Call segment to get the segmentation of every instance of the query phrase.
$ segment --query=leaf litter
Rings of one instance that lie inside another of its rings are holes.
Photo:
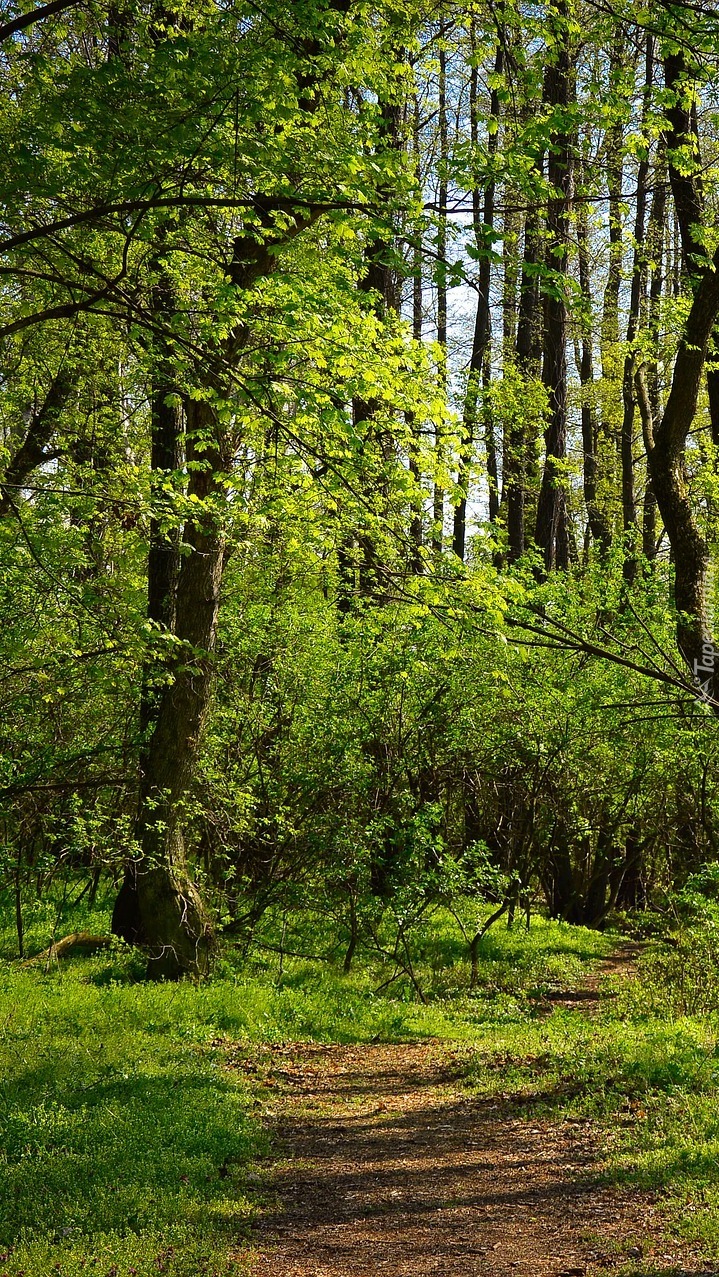
[[[264,1175],[263,1203],[251,1243],[244,1253],[254,1277],[568,1277],[598,1277],[602,1274],[643,1277],[717,1276],[693,1247],[668,1239],[656,1195],[609,1183],[603,1173],[604,1149],[600,1127],[589,1119],[527,1120],[511,1097],[476,1097],[463,1084],[467,1058],[465,1048],[436,1041],[334,1045],[293,1043],[265,1048],[251,1059],[237,1053],[230,1064],[251,1073],[268,1087],[266,1119],[275,1154]],[[595,974],[572,1003],[591,1015],[600,997],[600,980]],[[632,955],[625,952],[603,964],[599,974],[631,974]]]

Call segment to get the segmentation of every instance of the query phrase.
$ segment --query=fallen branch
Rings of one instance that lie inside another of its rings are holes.
[[[117,937],[110,935],[97,935],[87,932],[77,932],[68,935],[59,940],[55,941],[45,950],[26,961],[23,965],[28,966],[38,964],[44,961],[49,964],[67,956],[78,949],[88,954],[115,944]]]

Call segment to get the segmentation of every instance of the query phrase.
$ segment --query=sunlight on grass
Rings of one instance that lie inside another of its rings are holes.
[[[676,1230],[719,1255],[719,1018],[675,1015],[657,985],[656,964],[648,954],[645,977],[605,999],[599,1014],[552,1008],[545,994],[574,987],[615,943],[617,938],[536,918],[530,928],[498,926],[481,942],[479,983],[469,991],[466,947],[449,917],[439,916],[423,936],[416,968],[428,1001],[423,1005],[404,976],[378,994],[385,968],[380,961],[365,961],[345,977],[337,965],[259,951],[246,961],[228,950],[217,978],[206,985],[147,985],[139,981],[138,958],[122,946],[51,969],[7,963],[0,979],[0,1136],[0,1277],[84,1277],[89,1272],[115,1277],[222,1277],[247,1271],[247,1240],[253,1215],[253,1162],[268,1151],[261,1124],[264,1100],[259,1084],[226,1067],[229,1046],[307,1041],[404,1041],[432,1037],[461,1044],[469,1089],[553,1118],[591,1117],[603,1132],[608,1149],[607,1178],[662,1192]],[[28,943],[40,950],[57,926],[57,917],[45,905],[28,919]],[[90,924],[105,930],[108,919],[99,912]],[[0,942],[9,949],[13,931],[8,923]]]
[[[191,994],[178,1002],[174,989],[114,985],[99,988],[85,982],[88,966],[78,961],[70,971],[47,976],[25,972],[5,973],[0,981],[0,1016],[4,1029],[0,1059],[2,1082],[0,1189],[0,1240],[8,1273],[40,1277],[56,1272],[71,1277],[88,1270],[144,1276],[163,1272],[178,1277],[197,1273],[214,1277],[240,1270],[231,1258],[253,1209],[242,1186],[243,1168],[264,1149],[264,1139],[251,1111],[251,1098],[238,1079],[220,1068],[215,1053],[201,1042],[209,1037],[209,1026],[196,1023]]]

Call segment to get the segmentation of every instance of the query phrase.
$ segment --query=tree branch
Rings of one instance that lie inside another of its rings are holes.
[[[47,17],[53,16],[69,8],[77,6],[81,0],[52,0],[48,4],[39,6],[27,13],[23,14],[0,26],[0,43],[37,22]]]

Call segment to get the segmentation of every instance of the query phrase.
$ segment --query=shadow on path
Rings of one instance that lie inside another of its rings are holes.
[[[258,1277],[430,1277],[571,1277],[632,1269],[646,1277],[673,1277],[704,1271],[685,1256],[652,1251],[646,1237],[659,1235],[652,1202],[645,1196],[600,1182],[598,1151],[590,1122],[528,1121],[509,1105],[470,1097],[457,1086],[462,1056],[437,1043],[404,1045],[319,1046],[301,1045],[273,1049],[269,1084],[279,1092],[273,1139],[279,1156],[272,1169],[270,1202],[260,1219],[252,1272]]]

